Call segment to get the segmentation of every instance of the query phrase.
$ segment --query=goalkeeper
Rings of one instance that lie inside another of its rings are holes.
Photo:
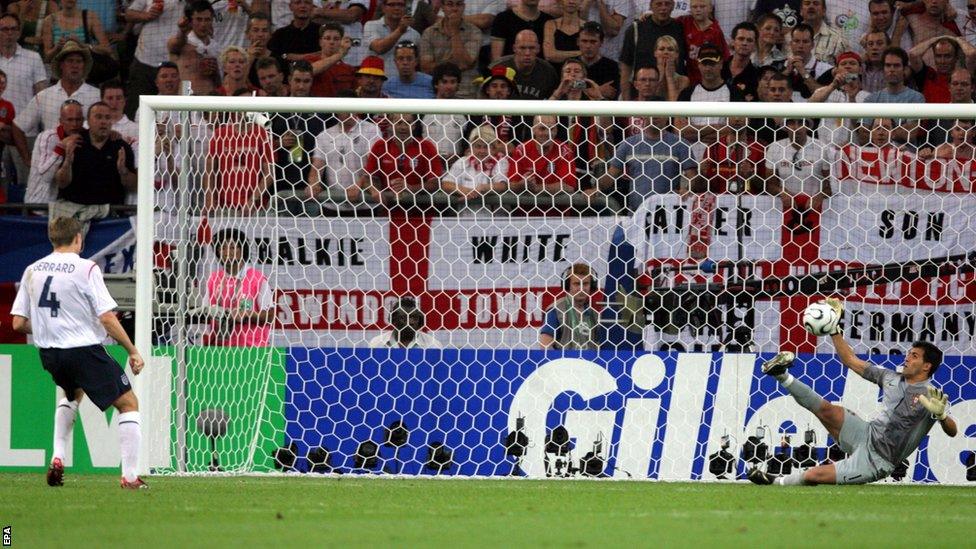
[[[948,414],[948,397],[928,383],[942,362],[942,352],[930,342],[916,341],[907,353],[902,374],[873,365],[858,358],[839,330],[835,329],[830,338],[843,365],[881,388],[883,411],[869,423],[845,408],[827,402],[808,386],[791,376],[787,371],[795,357],[791,352],[781,352],[761,366],[763,372],[776,378],[801,406],[813,412],[848,457],[835,463],[825,464],[777,477],[755,467],[748,472],[748,479],[757,484],[802,485],[829,484],[863,484],[886,478],[894,467],[915,451],[936,421],[947,435],[954,437],[957,433],[957,424]],[[835,298],[826,301],[842,316],[844,306]]]

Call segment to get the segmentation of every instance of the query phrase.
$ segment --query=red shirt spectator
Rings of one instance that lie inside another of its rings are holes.
[[[270,181],[270,167],[273,162],[271,139],[266,131],[255,124],[246,122],[224,124],[216,128],[210,142],[208,163],[216,163],[212,166],[208,166],[205,182],[207,209],[214,207],[221,207],[247,210],[259,206],[263,203],[264,194]],[[215,188],[210,178],[216,177],[220,188]]]
[[[435,144],[427,139],[413,140],[402,147],[396,138],[388,138],[376,142],[372,147],[368,156],[365,171],[381,181],[380,190],[385,190],[392,179],[402,177],[409,189],[418,190],[430,179],[440,177],[445,171],[443,161],[438,154]]]
[[[576,170],[573,164],[573,150],[568,143],[553,140],[541,146],[537,140],[533,139],[516,147],[515,152],[512,156],[512,161],[508,176],[510,180],[523,179],[531,183],[532,178],[536,178],[536,185],[550,188],[562,186],[567,190],[575,190],[578,183],[576,177]]]
[[[314,77],[310,95],[317,97],[335,97],[339,90],[350,89],[354,89],[356,80],[355,68],[341,60]],[[303,59],[313,64],[322,59],[322,53],[306,54]]]
[[[701,164],[701,173],[708,185],[708,191],[716,194],[730,192],[729,183],[735,181],[742,182],[751,180],[757,174],[761,181],[766,181],[769,175],[764,162],[765,151],[763,146],[754,140],[748,139],[737,139],[731,132],[727,131],[721,134],[718,141],[712,144],[706,149]],[[740,186],[739,191],[755,194],[762,189],[745,188]]]
[[[699,16],[702,23],[711,22],[704,28],[700,28],[693,15],[685,15],[676,19],[682,25],[685,39],[688,49],[687,75],[692,85],[700,83],[701,79],[697,61],[699,48],[708,42],[721,50],[723,60],[730,58],[730,52],[723,31],[717,21],[712,18],[710,13],[706,11],[704,16]],[[693,10],[699,7],[695,6]]]

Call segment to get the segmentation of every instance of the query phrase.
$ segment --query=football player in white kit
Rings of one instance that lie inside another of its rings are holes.
[[[137,475],[141,434],[138,402],[125,372],[107,353],[102,344],[108,334],[126,349],[132,373],[137,375],[143,369],[144,361],[112,311],[118,306],[107,290],[100,269],[93,261],[79,257],[82,246],[82,226],[76,219],[63,217],[52,220],[47,233],[54,249],[52,253],[32,264],[25,270],[11,311],[14,329],[21,333],[33,335],[33,344],[38,347],[42,365],[51,375],[55,383],[64,390],[67,398],[61,399],[56,408],[53,455],[46,479],[50,487],[63,485],[65,447],[70,438],[79,403],[85,395],[103,411],[112,405],[118,410],[119,434],[121,450],[122,489],[138,489],[148,487]]]

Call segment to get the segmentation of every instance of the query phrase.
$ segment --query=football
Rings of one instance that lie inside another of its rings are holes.
[[[830,334],[836,327],[840,318],[834,309],[825,303],[813,303],[804,310],[802,317],[802,322],[805,329],[810,333],[816,336],[822,336]]]

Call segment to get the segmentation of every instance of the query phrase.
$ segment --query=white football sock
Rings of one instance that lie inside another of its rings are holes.
[[[788,486],[795,485],[805,485],[803,478],[804,470],[797,470],[789,474],[775,478],[774,484],[779,485],[784,485]]]
[[[138,411],[119,414],[119,427],[121,463],[122,476],[129,481],[137,480],[138,474],[139,449],[141,440],[140,415]]]
[[[78,406],[77,402],[68,400],[64,398],[58,402],[55,414],[55,422],[52,461],[55,457],[64,461],[66,446],[72,435],[74,422],[76,417]]]

